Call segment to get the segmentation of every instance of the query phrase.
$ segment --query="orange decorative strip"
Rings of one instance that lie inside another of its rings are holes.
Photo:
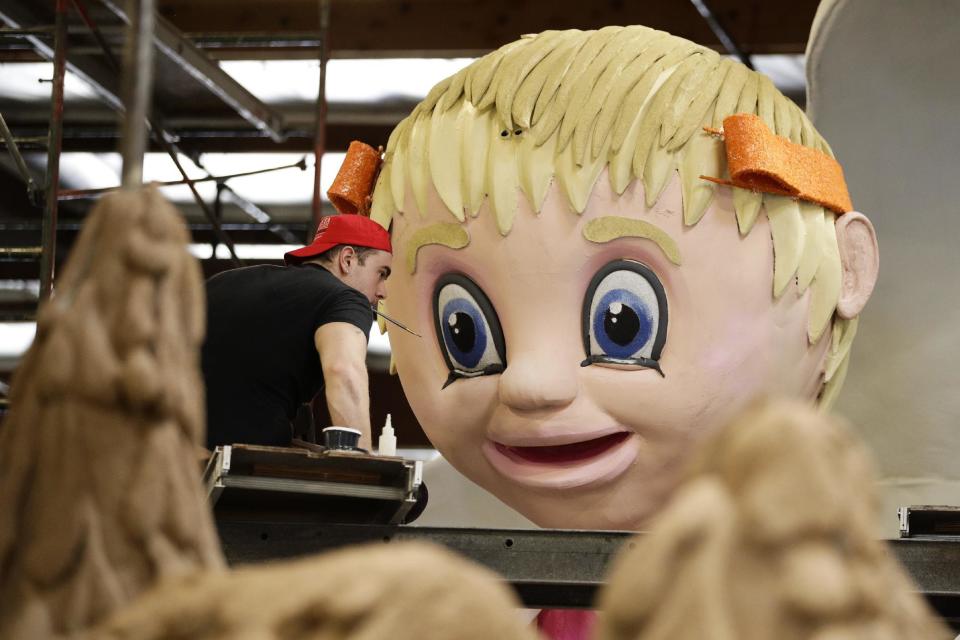
[[[841,167],[838,162],[821,151],[800,145],[772,133],[762,119],[755,115],[742,113],[724,118],[722,134],[725,142],[730,181],[704,175],[700,178],[721,184],[792,197],[816,203],[841,214],[853,209]],[[714,129],[704,128],[710,133],[721,133]]]
[[[352,141],[336,178],[327,193],[330,200],[339,213],[369,215],[370,198],[380,167],[382,152],[360,141]]]

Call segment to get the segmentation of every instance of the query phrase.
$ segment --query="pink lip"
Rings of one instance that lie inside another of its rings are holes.
[[[543,438],[508,444],[488,440],[482,447],[483,454],[491,465],[501,474],[520,484],[538,488],[565,489],[601,484],[613,480],[628,469],[638,454],[638,440],[629,432],[617,428],[596,433]]]

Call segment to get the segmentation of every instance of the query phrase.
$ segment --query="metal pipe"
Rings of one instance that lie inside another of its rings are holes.
[[[0,255],[5,256],[39,256],[43,254],[43,247],[0,247]]]
[[[214,181],[219,182],[231,179],[268,173],[293,168],[306,169],[306,160],[302,159],[296,163],[220,176],[209,176],[202,178],[190,179],[194,184]],[[60,201],[94,198],[122,189],[124,187],[111,187],[107,188],[59,190],[58,197]],[[186,185],[188,180],[182,178],[181,180],[161,181],[152,182],[152,184],[161,187]]]
[[[319,80],[316,125],[314,141],[314,154],[315,158],[314,175],[314,189],[312,203],[312,212],[313,228],[316,228],[322,215],[321,186],[320,187],[322,157],[325,151],[326,135],[327,106],[325,97],[326,65],[329,54],[329,34],[330,0],[320,0],[320,33]],[[309,235],[305,240],[309,243],[313,239]]]
[[[152,90],[153,64],[154,0],[128,0],[127,13],[130,19],[125,38],[122,86],[122,95],[126,110],[123,120],[121,151],[123,163],[121,184],[128,189],[139,188],[142,184],[143,159],[146,147],[147,133],[144,123],[147,116]]]
[[[238,267],[244,265],[241,259],[237,256],[234,243],[216,222],[214,213],[197,191],[194,180],[189,177],[179,160],[177,148],[172,143],[168,141],[161,128],[154,128],[155,138],[169,156],[180,173],[191,192],[196,202],[203,212],[205,216],[214,226],[214,231],[220,241],[227,247],[234,265]]]
[[[723,46],[730,54],[738,58],[745,65],[753,71],[754,67],[750,56],[741,49],[733,38],[719,21],[716,15],[706,3],[706,0],[690,0],[694,6],[707,23],[710,28]]]
[[[273,222],[225,222],[221,225],[223,229],[243,233],[272,232]],[[0,222],[0,233],[34,233],[39,231],[41,227],[40,222]],[[79,232],[83,226],[81,221],[67,221],[61,221],[58,227],[59,232]],[[186,226],[189,230],[203,232],[212,230],[212,225],[208,222],[188,222]],[[305,223],[295,223],[294,227],[298,230],[307,226]],[[225,192],[226,202],[231,203],[230,194]],[[254,244],[275,244],[263,242],[250,241]],[[292,244],[300,244],[300,240],[296,239]]]
[[[48,138],[47,134],[42,136],[15,136],[12,138],[12,142],[19,146],[41,146],[46,149]],[[2,143],[7,146],[9,146],[9,141],[4,140]]]
[[[36,195],[37,187],[21,154],[14,138],[1,113],[0,116],[0,132],[6,144],[8,150],[13,159],[17,169],[21,177],[25,182],[27,186],[28,195],[31,201],[35,201]]]
[[[255,204],[241,197],[227,185],[224,185],[224,196],[228,201],[236,206],[253,219],[263,224],[268,224],[268,230],[275,235],[288,244],[300,244],[300,239],[289,229],[283,225],[275,223],[271,223],[271,217],[268,213]]]
[[[216,194],[213,207],[215,236],[211,244],[211,257],[216,257],[218,242],[216,234],[222,232],[223,210],[223,206],[222,195],[226,185],[222,182],[217,182],[216,187]]]
[[[41,307],[51,295],[55,273],[57,217],[58,213],[59,166],[62,140],[64,98],[64,84],[66,64],[67,36],[67,0],[57,0],[54,37],[54,72],[52,86],[51,108],[45,190],[45,202],[41,243],[43,250],[40,266],[40,290],[39,303]]]
[[[268,229],[288,244],[299,244],[300,240],[287,227],[275,223],[271,224],[271,215],[252,202],[239,195],[226,182],[218,182],[217,198],[224,202],[233,204],[258,223],[270,224]],[[209,171],[197,158],[192,160],[196,166],[210,175]],[[306,157],[295,165],[303,171],[306,167]],[[221,230],[223,225],[222,221],[215,226]]]
[[[56,28],[55,26],[42,26],[44,27],[24,28],[7,28],[9,27],[0,28],[0,37],[22,37],[45,36],[53,35]]]

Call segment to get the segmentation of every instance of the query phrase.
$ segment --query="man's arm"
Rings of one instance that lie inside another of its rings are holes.
[[[352,427],[361,431],[360,447],[370,449],[372,445],[369,412],[369,389],[368,376],[365,362],[367,345],[367,340],[363,332],[354,325],[344,322],[331,322],[320,326],[315,333],[314,340],[321,362],[324,379],[326,402],[333,425]]]

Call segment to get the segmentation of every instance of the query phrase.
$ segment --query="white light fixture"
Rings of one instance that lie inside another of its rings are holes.
[[[329,103],[373,103],[398,98],[421,100],[436,83],[473,62],[473,58],[440,59],[436,58],[380,58],[376,59],[333,59],[328,61],[325,94]],[[256,60],[252,61],[220,61],[220,67],[261,100],[268,103],[309,102],[316,100],[319,82],[319,62],[315,60]]]
[[[12,371],[32,343],[36,332],[36,322],[16,322],[14,323],[0,323],[0,370]]]

